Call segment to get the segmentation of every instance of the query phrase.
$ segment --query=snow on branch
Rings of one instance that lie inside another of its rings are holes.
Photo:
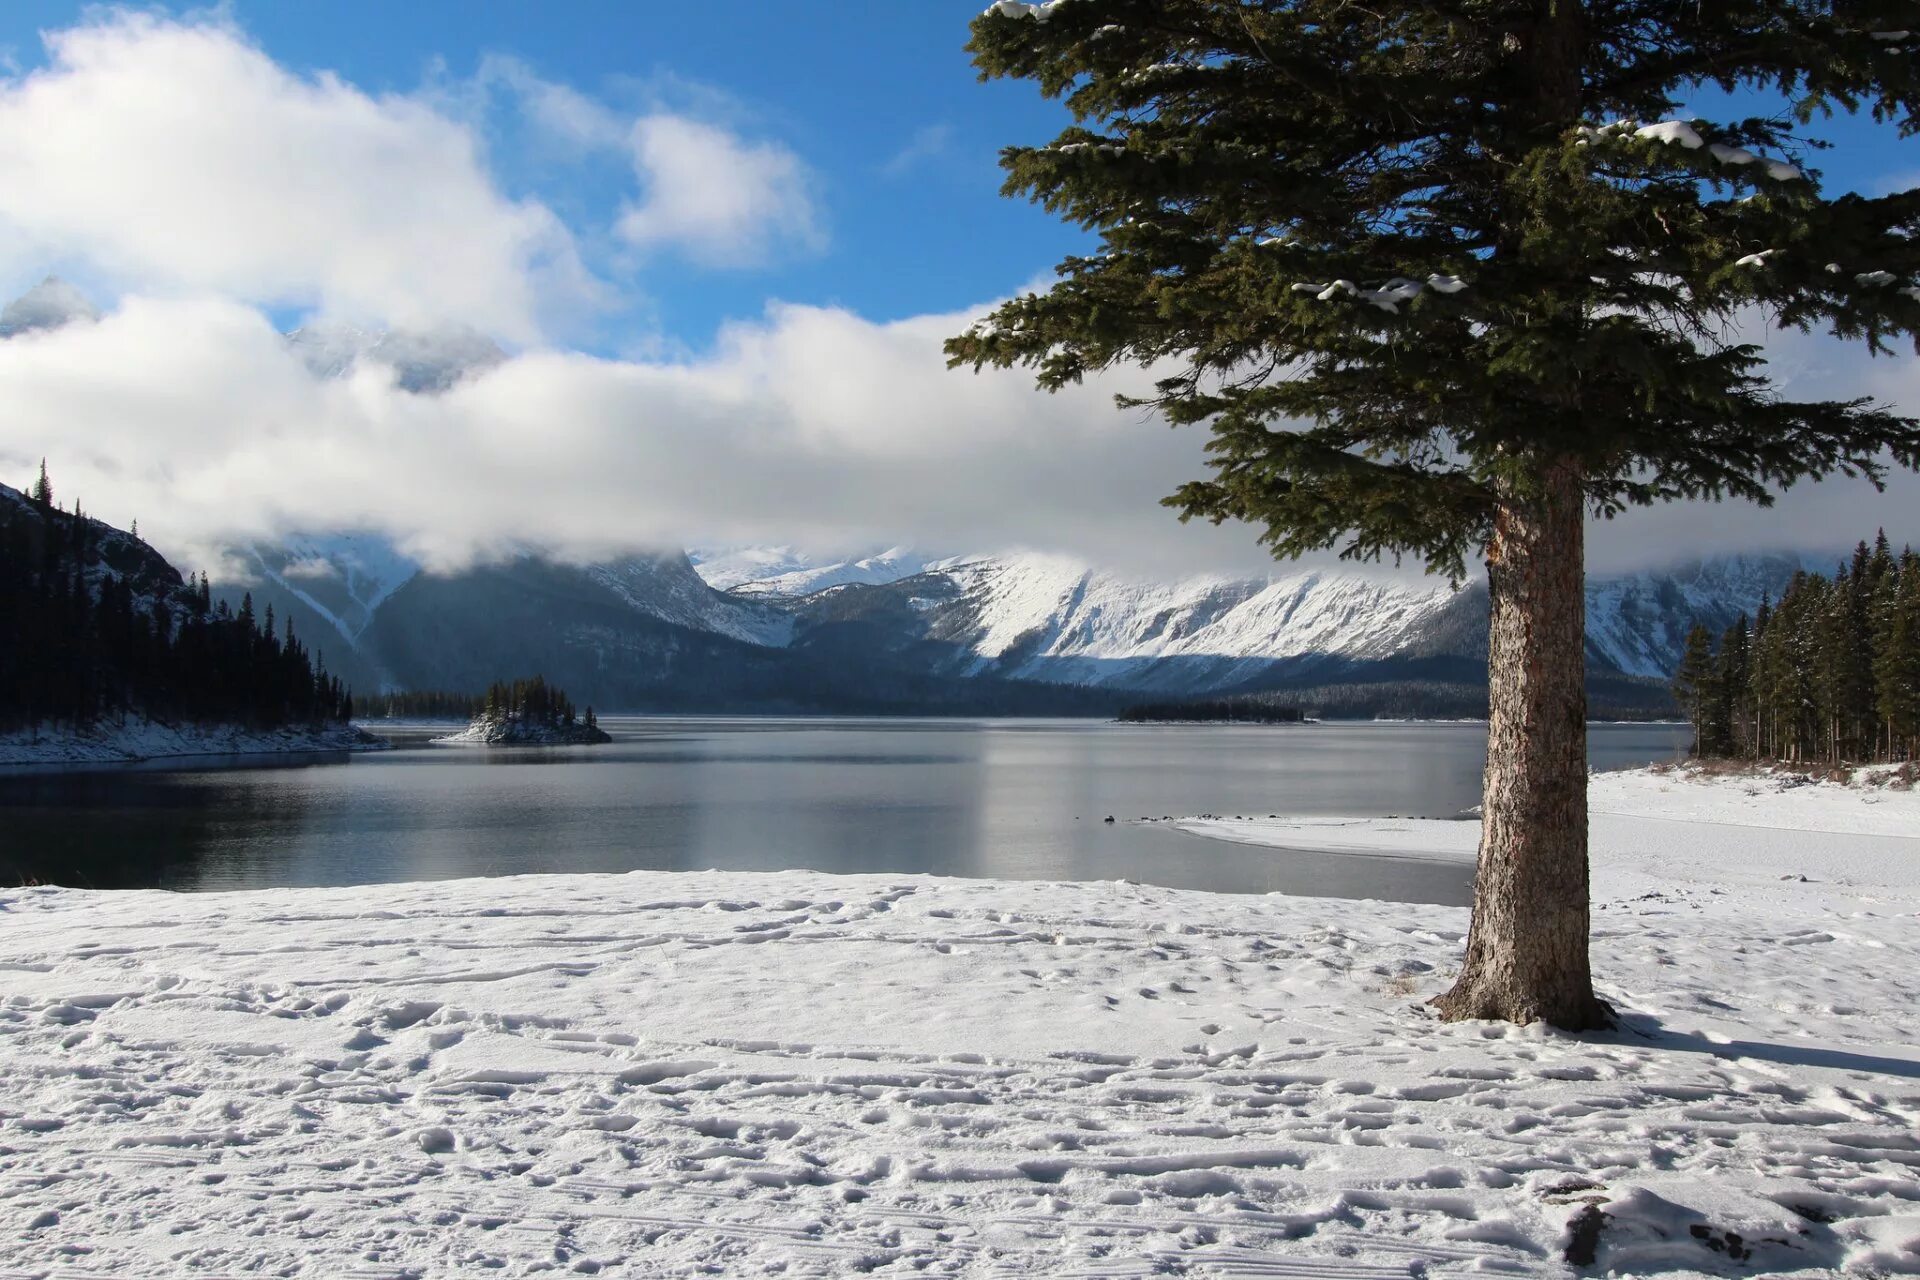
[[[1611,141],[1629,134],[1641,140],[1677,146],[1687,150],[1703,149],[1718,162],[1732,166],[1761,165],[1768,176],[1778,182],[1804,179],[1804,172],[1793,164],[1764,156],[1743,148],[1718,143],[1708,144],[1690,122],[1670,120],[1642,126],[1628,119],[1605,126],[1582,126],[1577,131],[1576,145],[1585,146]]]
[[[1026,0],[997,0],[985,10],[983,14],[996,14],[1009,18],[1031,17],[1039,21],[1045,21],[1051,16],[1053,11],[1067,0],[1044,0],[1038,4]]]
[[[1339,279],[1327,284],[1301,282],[1291,285],[1292,292],[1314,295],[1318,301],[1332,301],[1341,296],[1353,297],[1393,314],[1399,314],[1400,305],[1411,301],[1426,289],[1445,294],[1455,294],[1468,286],[1457,276],[1434,274],[1422,282],[1400,277],[1394,278],[1378,289],[1363,288],[1352,280]]]

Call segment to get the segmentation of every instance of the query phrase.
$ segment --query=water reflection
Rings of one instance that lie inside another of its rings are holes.
[[[461,748],[431,745],[436,729],[394,730],[395,752],[231,770],[164,767],[0,777],[0,884],[40,881],[112,888],[224,889],[362,883],[558,871],[781,869],[1059,879],[1120,879],[1235,892],[1288,892],[1464,903],[1470,876],[1458,865],[1264,849],[1205,840],[1128,819],[1200,812],[1453,815],[1477,800],[1485,730],[1479,725],[1123,726],[1081,722],[642,720],[608,720],[617,741],[601,748]],[[1685,743],[1683,726],[1596,726],[1592,758],[1603,767],[1670,757]]]

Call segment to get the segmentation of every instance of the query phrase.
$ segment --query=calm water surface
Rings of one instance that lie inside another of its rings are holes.
[[[1129,879],[1178,887],[1466,903],[1471,874],[1457,864],[1239,846],[1128,820],[1161,815],[1282,813],[1453,817],[1477,801],[1486,733],[1481,725],[1125,726],[1085,721],[605,720],[615,743],[591,748],[456,748],[429,743],[447,728],[379,730],[398,744],[393,752],[242,768],[140,767],[98,772],[39,772],[0,777],[0,881],[205,890],[356,884],[540,872],[727,869],[930,874],[1019,879]],[[1602,768],[1672,758],[1686,745],[1684,725],[1594,726],[1591,759]]]

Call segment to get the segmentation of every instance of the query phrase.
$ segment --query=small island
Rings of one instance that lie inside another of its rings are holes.
[[[537,675],[529,679],[494,683],[487,691],[483,707],[464,731],[438,741],[466,745],[583,745],[609,743],[612,737],[599,727],[594,710],[589,706],[581,716],[566,693]]]

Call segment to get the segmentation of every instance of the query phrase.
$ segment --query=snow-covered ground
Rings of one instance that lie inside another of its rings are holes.
[[[0,733],[0,765],[124,763],[165,757],[260,754],[379,749],[387,744],[355,727],[336,726],[316,730],[302,726],[263,731],[230,725],[166,724],[135,719],[123,727],[104,725],[78,732],[49,729]]]
[[[1126,884],[1011,883],[804,873],[571,876],[195,896],[32,889],[0,892],[0,1276],[836,1275],[1404,1277],[1568,1274],[1569,1223],[1585,1218],[1603,1271],[1691,1274],[1920,1272],[1920,839],[1913,794],[1822,788],[1721,798],[1739,785],[1636,773],[1596,781],[1596,968],[1627,1024],[1604,1037],[1434,1021],[1423,1006],[1457,964],[1467,913],[1427,906],[1197,893]],[[1197,823],[1212,835],[1424,856],[1469,853],[1473,822]],[[1908,822],[1868,834],[1819,834],[1861,809]]]

